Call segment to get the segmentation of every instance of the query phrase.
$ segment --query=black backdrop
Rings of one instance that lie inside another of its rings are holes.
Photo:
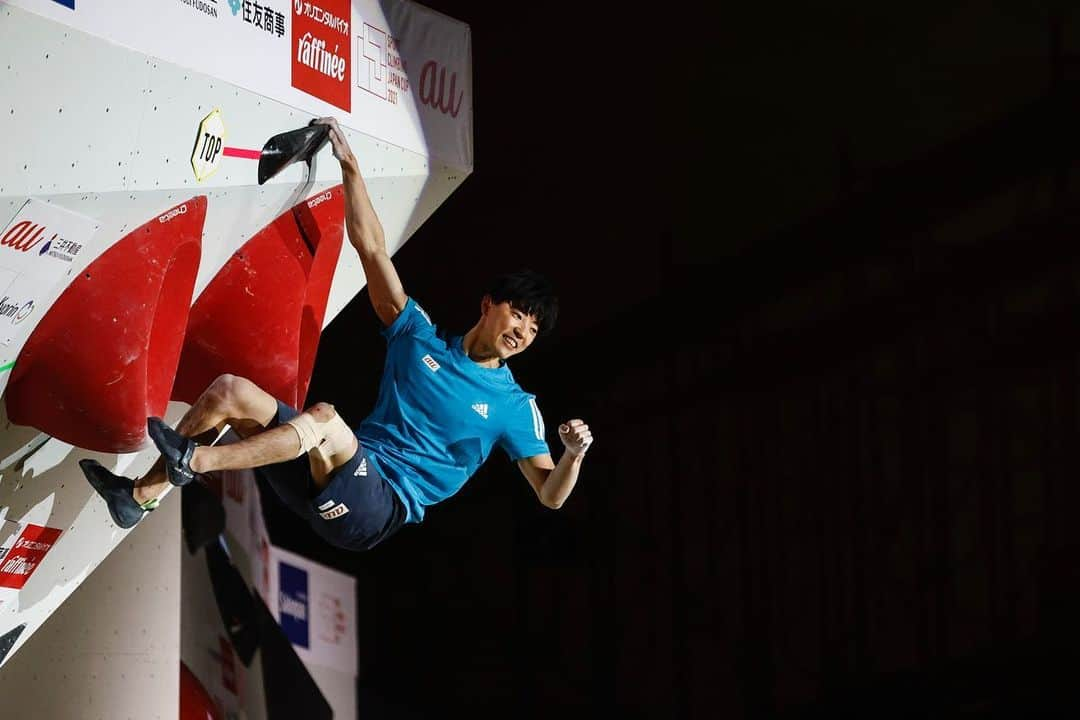
[[[476,170],[394,258],[406,287],[442,324],[465,331],[477,315],[479,286],[495,272],[527,265],[550,275],[562,290],[563,316],[557,332],[512,365],[522,385],[538,394],[551,436],[559,419],[582,415],[597,432],[578,490],[560,512],[544,510],[511,464],[497,453],[461,493],[372,553],[355,555],[330,550],[269,501],[270,528],[277,542],[358,577],[361,715],[367,717],[436,717],[459,711],[475,716],[546,717],[557,711],[636,717],[1014,717],[1030,713],[1074,715],[1078,585],[1075,452],[1080,384],[1075,328],[1080,299],[1076,154],[1079,14],[1062,2],[979,9],[968,4],[721,8],[710,18],[686,10],[447,2],[428,4],[471,24],[474,49]],[[373,402],[385,345],[362,293],[324,332],[309,400],[331,400],[347,418],[361,418]]]

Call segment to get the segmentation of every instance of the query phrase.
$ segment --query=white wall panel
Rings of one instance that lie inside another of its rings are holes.
[[[131,532],[128,542],[111,554],[52,617],[0,670],[0,717],[58,720],[175,720],[179,712],[180,610],[180,510],[179,493],[167,498],[158,510]],[[27,585],[25,603],[33,593],[42,603],[61,581],[58,575],[35,574]],[[75,570],[81,560],[69,553],[67,561]]]
[[[226,147],[258,151],[270,136],[306,125],[316,111],[334,112],[334,108],[291,89],[277,93],[260,91],[247,75],[224,79],[208,72],[204,57],[181,62],[105,35],[106,12],[160,13],[154,31],[165,33],[181,2],[79,0],[77,13],[97,14],[80,30],[70,10],[48,0],[0,3],[0,223],[5,226],[30,197],[89,217],[100,227],[71,267],[74,276],[138,226],[197,194],[208,198],[194,301],[236,249],[286,209],[341,182],[339,167],[327,148],[318,155],[310,178],[305,165],[294,165],[262,187],[256,184],[257,161],[224,156],[216,173],[199,182],[190,164],[200,121],[217,108],[226,127]],[[130,533],[117,529],[76,465],[87,456],[131,477],[145,473],[155,458],[151,451],[119,456],[93,453],[51,439],[23,458],[21,450],[41,435],[38,429],[11,424],[0,402],[0,519],[16,528],[35,523],[61,532],[23,588],[0,588],[0,636],[24,623],[26,628],[0,668],[2,688],[34,687],[31,679],[60,672],[50,653],[80,664],[70,680],[84,670],[118,697],[128,660],[114,662],[109,653],[127,653],[148,672],[160,662],[171,669],[150,690],[176,697],[176,644],[114,645],[83,632],[80,642],[65,649],[62,636],[78,621],[117,633],[121,615],[141,636],[170,637],[179,615],[175,604],[160,602],[166,587],[177,600],[178,565],[167,563],[151,567],[152,547],[170,555],[179,547],[178,502],[170,493],[163,509]],[[411,96],[405,109],[386,107],[367,116],[355,110],[372,99],[357,100],[345,132],[359,160],[392,253],[398,249],[471,172],[471,97],[461,122],[433,116]],[[410,28],[437,46],[440,27],[456,34],[450,45],[468,47],[468,26],[394,6],[389,22],[377,2],[352,3],[353,18]],[[354,251],[345,243],[333,282],[324,323],[328,323],[366,283]],[[41,641],[44,651],[29,650],[37,632],[66,599],[71,610]],[[120,594],[138,566],[137,584],[168,571],[174,580],[139,585],[144,603]],[[81,586],[101,579],[104,595],[85,605],[67,599]],[[423,135],[426,128],[438,128],[439,143],[455,145],[437,159]],[[111,576],[103,573],[103,562],[119,546],[110,561],[125,557]],[[175,422],[185,406],[172,402],[166,418]],[[244,26],[220,25],[227,38]],[[126,717],[119,705],[101,716]],[[353,88],[354,99],[371,93]],[[80,689],[71,696],[90,702]],[[41,711],[33,716],[63,717]],[[267,73],[279,66],[267,60]],[[221,22],[243,22],[230,15]],[[165,608],[171,620],[155,613]],[[154,717],[132,711],[131,717]]]

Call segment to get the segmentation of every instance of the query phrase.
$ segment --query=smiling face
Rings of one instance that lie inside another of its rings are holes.
[[[494,303],[489,296],[485,296],[481,304],[481,317],[476,328],[477,354],[504,361],[528,348],[535,339],[539,331],[539,324],[536,317],[515,308],[508,302]]]

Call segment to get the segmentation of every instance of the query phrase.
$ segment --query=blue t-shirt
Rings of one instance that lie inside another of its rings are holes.
[[[411,297],[403,311],[383,333],[389,344],[376,406],[356,430],[356,435],[369,454],[369,459],[397,493],[408,512],[407,522],[421,522],[425,508],[455,494],[486,459],[495,445],[500,446],[514,460],[548,453],[543,421],[534,396],[521,390],[506,365],[487,369],[470,359],[463,349],[461,336],[448,336],[439,332],[425,311]]]

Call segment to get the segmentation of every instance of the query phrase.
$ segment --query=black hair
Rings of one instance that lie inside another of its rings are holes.
[[[554,328],[558,312],[558,301],[553,286],[545,276],[528,269],[502,275],[494,279],[485,292],[496,303],[509,302],[512,307],[535,317],[539,326],[538,331],[539,336],[545,335]]]

